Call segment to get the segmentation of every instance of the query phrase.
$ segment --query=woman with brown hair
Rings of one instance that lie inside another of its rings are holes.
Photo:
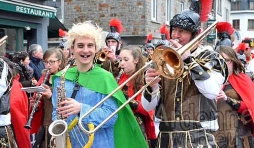
[[[244,68],[242,63],[237,57],[236,53],[231,47],[225,46],[220,46],[218,51],[223,58],[224,58],[228,68],[229,76],[228,81],[224,85],[223,89],[222,89],[217,97],[217,103],[219,119],[219,130],[215,133],[215,137],[219,147],[221,148],[225,147],[229,148],[233,147],[242,148],[254,147],[254,143],[252,142],[254,131],[254,126],[253,122],[254,116],[254,110],[253,106],[254,100],[254,93],[253,95],[254,87],[252,80],[244,73]]]
[[[52,48],[53,49],[50,49],[46,50],[43,56],[43,62],[45,66],[46,70],[43,70],[43,74],[41,78],[39,80],[37,86],[41,85],[45,78],[45,84],[42,85],[48,90],[46,92],[42,92],[41,102],[38,107],[38,111],[33,115],[35,115],[32,121],[32,125],[31,134],[36,133],[37,133],[36,138],[36,140],[34,146],[37,147],[37,146],[50,147],[49,142],[51,137],[48,132],[48,128],[50,124],[52,121],[52,108],[53,108],[51,99],[52,93],[52,86],[51,77],[65,67],[65,59],[63,54],[61,50]],[[33,105],[30,105],[30,112],[33,107]],[[47,74],[47,70],[48,72],[48,77]]]
[[[127,46],[122,48],[119,56],[120,66],[123,72],[121,76],[120,77],[118,84],[120,85],[123,83],[136,72],[145,65],[145,61],[144,57],[143,57],[139,47],[133,46]],[[154,111],[147,111],[142,107],[141,102],[141,98],[142,94],[140,93],[137,97],[132,100],[129,104],[145,136],[145,137],[149,142],[150,146],[154,147],[156,136],[154,122],[153,124]],[[122,90],[126,98],[127,99],[131,97],[137,92],[139,91],[144,84],[144,73],[141,72],[123,87]]]

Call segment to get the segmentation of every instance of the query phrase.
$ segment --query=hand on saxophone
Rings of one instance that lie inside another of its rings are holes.
[[[60,114],[64,117],[67,117],[71,115],[78,114],[81,110],[81,103],[77,102],[75,99],[71,98],[66,98],[66,100],[62,101],[60,104],[61,107],[57,109],[59,114]]]

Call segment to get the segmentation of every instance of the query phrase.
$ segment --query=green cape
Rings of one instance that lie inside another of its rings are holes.
[[[126,106],[126,107],[121,110],[118,114],[118,118],[116,122],[114,127],[114,131],[115,147],[118,148],[147,148],[148,146],[141,131],[137,122],[129,105]],[[90,90],[106,95],[110,93],[116,88],[118,87],[118,85],[115,80],[112,74],[103,69],[96,65],[91,71],[87,72],[80,73],[79,76],[78,83]],[[74,68],[69,68],[65,75],[65,79],[67,79],[73,81],[76,79],[77,73],[78,72],[76,67],[72,67]],[[112,96],[116,99],[118,106],[121,106],[126,100],[121,90],[119,90]],[[56,74],[56,76],[60,76],[62,72],[60,72]]]

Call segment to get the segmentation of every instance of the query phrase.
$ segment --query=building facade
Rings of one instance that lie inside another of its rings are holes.
[[[242,40],[246,37],[248,37],[254,40],[254,0],[232,0],[231,5],[231,10],[230,14],[231,19],[230,20],[233,25],[233,26],[239,33],[241,40]]]
[[[146,38],[149,33],[152,33],[155,39],[155,41],[160,38],[159,30],[161,25],[165,23],[169,25],[170,20],[174,14],[179,13],[184,9],[188,8],[189,4],[189,0],[91,0],[87,1],[81,0],[66,0],[64,7],[64,24],[67,28],[71,27],[73,23],[76,23],[91,20],[96,23],[106,31],[110,31],[109,22],[112,18],[117,18],[122,21],[123,26],[126,28],[126,31],[122,32],[121,37],[123,41],[124,45],[141,45],[145,43]]]
[[[42,4],[46,1],[40,0],[32,0],[28,1],[14,0],[0,0],[0,38],[6,35],[8,36],[5,46],[1,51],[3,55],[6,52],[27,51],[28,47],[32,44],[40,44],[44,50],[48,50],[48,38],[55,34],[58,38],[58,28],[64,28],[62,24],[58,20],[56,16],[57,10],[56,8],[44,5]]]

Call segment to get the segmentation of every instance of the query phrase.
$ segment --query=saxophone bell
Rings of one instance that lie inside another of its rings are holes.
[[[57,120],[53,122],[50,125],[48,130],[50,135],[52,135],[52,138],[55,138],[54,142],[54,146],[52,147],[61,148],[66,148],[67,143],[66,142],[67,131],[68,127],[67,123],[63,120]]]

